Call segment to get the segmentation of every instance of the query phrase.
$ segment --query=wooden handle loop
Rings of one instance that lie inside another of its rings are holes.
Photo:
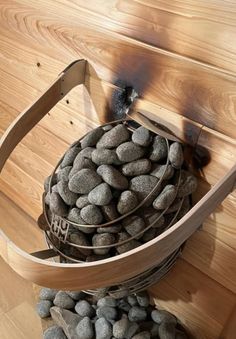
[[[113,285],[128,279],[145,271],[155,266],[160,263],[178,248],[195,232],[205,219],[224,199],[234,188],[236,177],[236,165],[184,216],[184,217],[169,229],[154,239],[130,251],[112,258],[102,260],[97,262],[69,264],[64,264],[42,259],[43,258],[49,258],[54,253],[51,251],[45,251],[44,255],[37,254],[34,256],[25,252],[18,247],[0,230],[0,254],[9,265],[14,270],[24,278],[43,286],[60,289],[71,290],[90,289]],[[16,146],[29,131],[46,115],[48,111],[74,87],[84,83],[86,68],[86,60],[78,60],[67,67],[42,96],[16,118],[3,135],[0,141],[0,171]]]

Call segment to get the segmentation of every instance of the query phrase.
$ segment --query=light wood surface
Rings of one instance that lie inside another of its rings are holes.
[[[232,38],[235,34],[235,3],[227,1],[171,1],[88,1],[39,1],[0,1],[0,42],[1,46],[0,61],[0,129],[2,134],[16,116],[26,108],[55,78],[69,63],[81,57],[87,57],[92,63],[89,91],[93,99],[92,103],[85,89],[79,88],[70,93],[22,142],[6,165],[0,179],[0,189],[35,220],[41,211],[42,178],[48,175],[58,159],[70,143],[108,117],[103,108],[109,103],[111,93],[109,82],[115,82],[119,77],[136,85],[145,99],[151,101],[149,105],[157,104],[156,111],[161,116],[160,106],[172,113],[173,121],[180,121],[176,116],[180,113],[189,119],[193,119],[201,129],[204,124],[235,139],[235,77],[235,48]],[[176,267],[154,290],[157,302],[174,312],[193,332],[196,338],[218,338],[235,304],[235,220],[236,216],[235,194],[231,194],[224,202],[205,222],[202,229],[193,236],[185,248],[183,258]],[[234,148],[223,147],[221,142],[209,144],[209,139],[204,136],[201,132],[202,144],[208,146],[212,153],[211,163],[205,168],[196,201],[231,167],[234,160]],[[9,237],[26,250],[11,234],[4,228]],[[142,77],[143,72],[147,73],[147,78]],[[140,63],[143,69],[138,72]]]

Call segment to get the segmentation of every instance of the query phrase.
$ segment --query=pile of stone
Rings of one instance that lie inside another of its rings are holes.
[[[58,170],[52,178],[47,178],[45,185],[45,202],[48,206],[48,215],[50,220],[52,214],[63,217],[70,221],[82,225],[69,228],[68,242],[81,246],[107,246],[107,248],[87,248],[81,249],[68,247],[63,250],[65,254],[84,261],[95,261],[126,252],[152,239],[164,231],[175,214],[179,209],[178,219],[182,217],[190,208],[189,196],[197,189],[197,180],[188,170],[181,170],[181,179],[179,180],[180,170],[184,161],[182,144],[173,141],[169,147],[165,138],[154,134],[142,126],[133,131],[129,130],[125,124],[120,123],[114,126],[108,125],[94,129],[66,152]],[[159,187],[146,203],[144,208],[134,210],[154,190],[161,178],[163,179]],[[120,221],[108,226],[102,226],[108,222],[124,217]],[[52,184],[51,192],[49,192],[49,183],[50,179]],[[152,222],[152,226],[145,230]],[[128,241],[131,236],[132,240]]]
[[[176,317],[167,311],[157,309],[150,304],[149,296],[146,292],[142,292],[119,299],[115,299],[109,296],[104,297],[99,299],[89,296],[82,292],[68,292],[53,290],[54,289],[43,288],[40,293],[40,300],[37,305],[37,313],[42,318],[46,318],[51,316],[55,323],[55,325],[47,329],[44,334],[44,339],[132,339],[186,339],[187,337],[184,329]]]

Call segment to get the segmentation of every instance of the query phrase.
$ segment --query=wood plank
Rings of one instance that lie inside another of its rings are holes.
[[[118,79],[122,79],[135,87],[140,94],[149,100],[207,126],[227,134],[233,136],[233,127],[236,122],[234,108],[234,98],[231,94],[235,88],[235,78],[216,71],[204,66],[169,55],[158,49],[132,41],[120,36],[116,36],[111,32],[102,33],[91,29],[78,23],[76,29],[65,20],[64,27],[66,33],[62,36],[55,28],[59,18],[48,17],[46,12],[30,8],[10,5],[10,10],[6,4],[2,9],[2,15],[3,19],[11,14],[11,27],[7,21],[3,20],[2,26],[15,32],[16,29],[29,39],[33,39],[35,34],[39,34],[41,39],[48,44],[55,45],[66,47],[69,52],[78,58],[78,54],[90,60],[98,75],[106,81],[113,82]],[[31,17],[33,13],[37,14],[40,18],[34,32],[29,32],[25,24]],[[20,22],[14,22],[14,17],[18,17],[19,12],[21,18]],[[130,67],[136,64],[136,60],[143,60],[141,65]],[[142,77],[143,71],[146,76]],[[63,17],[61,24],[63,26]]]

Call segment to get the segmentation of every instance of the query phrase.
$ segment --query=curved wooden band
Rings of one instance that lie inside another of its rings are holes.
[[[0,254],[9,265],[18,273],[23,277],[42,286],[68,290],[92,289],[94,288],[112,285],[132,277],[158,264],[175,250],[195,232],[207,216],[214,211],[216,207],[232,190],[234,186],[236,178],[236,165],[187,213],[187,214],[172,227],[153,240],[131,251],[118,256],[97,262],[77,264],[62,264],[40,259],[23,251],[19,248],[0,230]],[[2,169],[6,161],[15,147],[21,140],[45,115],[66,93],[75,86],[84,82],[86,66],[86,61],[81,60],[74,63],[67,68],[40,98],[33,103],[30,107],[20,114],[7,130],[0,141],[0,169]]]

